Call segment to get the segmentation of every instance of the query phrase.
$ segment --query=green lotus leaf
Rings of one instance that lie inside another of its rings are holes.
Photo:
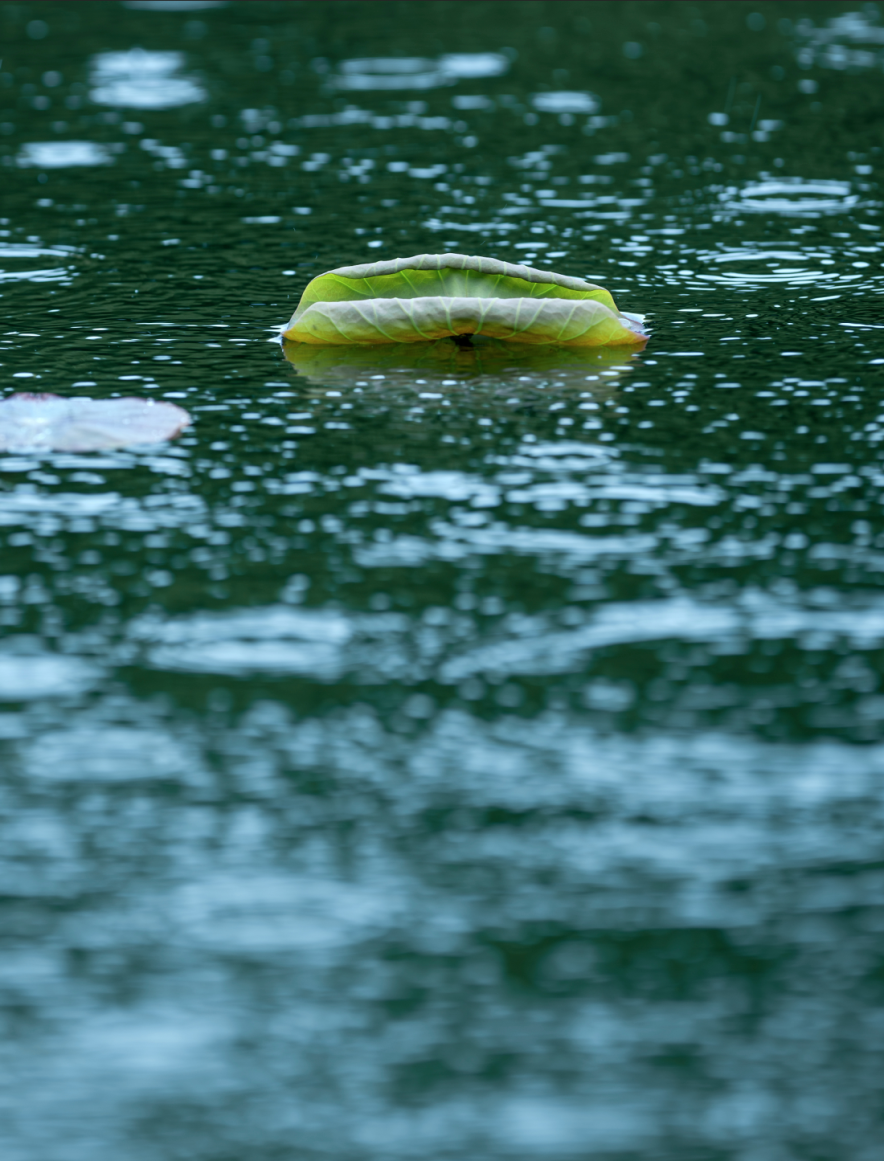
[[[619,312],[609,291],[580,279],[477,256],[442,253],[341,268],[318,276],[309,283],[293,316],[281,332],[286,339],[315,345],[330,346],[421,342],[478,335],[520,344],[562,344],[570,346],[643,345],[647,338],[638,319]]]

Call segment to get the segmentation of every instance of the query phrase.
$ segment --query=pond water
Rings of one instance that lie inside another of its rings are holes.
[[[881,157],[883,21],[874,3],[167,3],[0,4],[0,384],[3,390],[159,398],[188,409],[195,423],[175,442],[93,454],[0,454],[0,861],[2,865],[0,1099],[7,1161],[518,1159],[641,1158],[645,1161],[873,1161],[881,1156],[884,1022],[884,524]],[[282,348],[277,336],[308,280],[326,268],[429,251],[483,254],[599,281],[653,331],[643,353],[430,346],[376,351]]]

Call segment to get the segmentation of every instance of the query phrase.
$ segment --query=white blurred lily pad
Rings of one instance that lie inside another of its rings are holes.
[[[189,414],[177,405],[147,399],[127,398],[100,400],[85,397],[67,398],[46,394],[14,394],[0,401],[0,451],[27,452],[63,451],[80,452],[118,448],[167,440],[181,432],[190,422]]]

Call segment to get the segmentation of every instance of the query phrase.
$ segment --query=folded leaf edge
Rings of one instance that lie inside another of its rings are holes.
[[[477,334],[518,343],[594,346],[614,344],[642,345],[647,339],[639,320],[619,312],[609,291],[579,278],[485,257],[449,253],[422,255],[337,268],[314,278],[307,286],[291,319],[281,331],[286,339],[318,345],[339,345],[419,342],[453,336]]]

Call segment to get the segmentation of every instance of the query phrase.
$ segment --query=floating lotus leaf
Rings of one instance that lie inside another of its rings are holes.
[[[17,393],[0,400],[0,451],[29,452],[63,451],[76,452],[112,449],[170,439],[190,423],[190,417],[186,411],[174,404],[147,399],[129,398],[98,400],[86,397],[64,398],[55,395]]]
[[[643,345],[647,339],[639,320],[618,311],[609,291],[580,279],[477,256],[443,253],[341,268],[318,276],[309,283],[293,316],[282,332],[287,339],[315,345],[411,343],[478,335],[521,344],[562,344],[570,346]]]
[[[287,361],[310,383],[319,385],[364,386],[363,380],[378,380],[370,386],[406,385],[418,391],[451,391],[459,386],[490,385],[512,393],[513,389],[554,386],[606,396],[616,389],[618,379],[635,365],[636,348],[627,346],[581,347],[532,346],[479,337],[468,346],[458,346],[447,338],[433,342],[335,347],[285,341],[282,348]]]

